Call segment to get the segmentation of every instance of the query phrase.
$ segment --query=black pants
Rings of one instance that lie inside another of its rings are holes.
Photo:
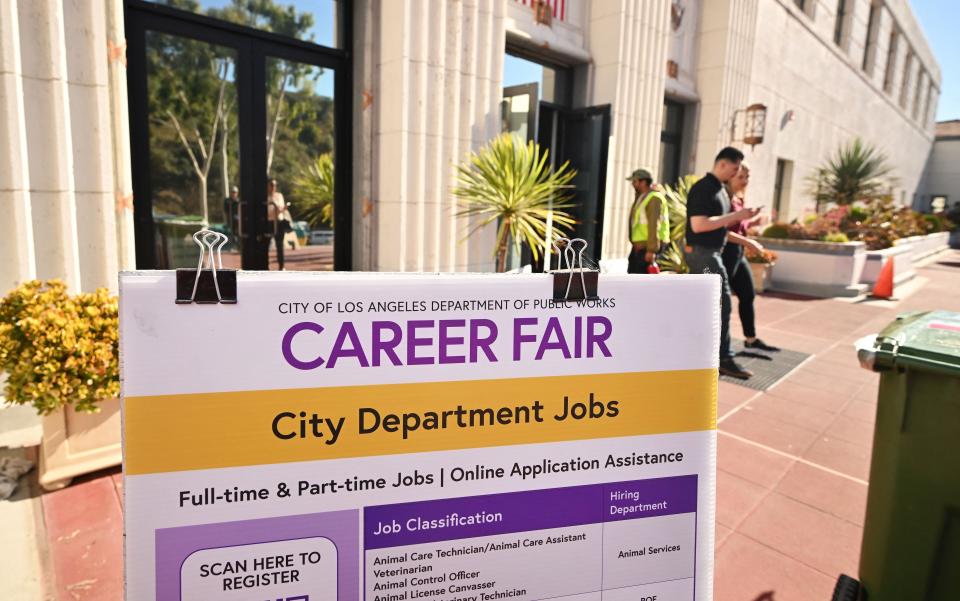
[[[738,297],[738,311],[745,338],[756,338],[754,300],[756,295],[751,268],[744,255],[744,250],[741,245],[727,244],[722,254],[724,265],[728,275],[731,291]]]
[[[628,258],[628,268],[627,272],[631,274],[647,274],[649,265],[645,258],[646,251],[645,247],[641,250],[632,249]],[[663,250],[661,246],[661,251],[656,254],[655,259],[659,264]]]
[[[729,330],[729,321],[731,310],[731,292],[729,282],[729,278],[721,257],[722,249],[717,249],[694,246],[685,255],[690,274],[717,274],[722,277],[721,298],[719,359],[723,360],[732,358],[736,355],[731,348]]]
[[[281,222],[274,222],[274,238],[278,265],[278,269],[283,270],[284,268],[284,248],[285,244],[284,240],[285,236],[285,232]]]

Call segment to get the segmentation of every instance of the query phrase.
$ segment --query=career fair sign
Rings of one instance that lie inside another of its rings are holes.
[[[140,601],[475,601],[544,599],[682,601],[711,599],[714,530],[719,279],[714,276],[601,276],[596,300],[554,302],[550,275],[498,275],[237,273],[237,304],[175,304],[175,272],[123,273],[120,282],[125,494],[126,599]]]

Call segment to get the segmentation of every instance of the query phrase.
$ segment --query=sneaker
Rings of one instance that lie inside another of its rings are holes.
[[[719,373],[722,375],[745,380],[753,376],[753,372],[743,368],[736,363],[734,359],[729,358],[727,359],[721,359],[719,366]]]
[[[770,352],[778,352],[782,349],[767,344],[757,337],[753,342],[744,341],[744,348],[749,349],[753,349],[765,351]]]

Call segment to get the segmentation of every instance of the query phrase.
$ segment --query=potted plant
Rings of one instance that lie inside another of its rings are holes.
[[[539,249],[548,243],[549,229],[557,233],[568,231],[575,223],[574,219],[562,209],[569,208],[572,195],[572,180],[576,174],[567,161],[555,170],[548,165],[548,151],[542,151],[538,145],[531,141],[524,144],[519,138],[507,133],[492,140],[458,167],[458,186],[451,191],[461,202],[461,208],[456,215],[475,219],[467,234],[469,236],[491,224],[497,224],[496,244],[494,250],[497,272],[505,272],[509,247],[519,252],[522,244],[528,247],[535,262],[539,257]],[[545,254],[549,257],[549,245]]]
[[[697,180],[698,176],[689,174],[680,178],[675,186],[665,185],[660,185],[660,189],[663,193],[666,200],[671,232],[670,239],[660,261],[660,267],[664,272],[683,273],[688,273],[689,269],[686,263],[684,252],[685,243],[686,209],[687,197],[689,190]]]
[[[770,272],[777,259],[776,253],[765,249],[759,253],[751,252],[747,254],[747,259],[752,271],[754,283],[754,287],[757,293],[762,293],[770,279]]]
[[[118,300],[104,288],[91,293],[70,294],[62,281],[53,280],[48,282],[30,281],[19,286],[0,301],[0,370],[8,375],[3,392],[8,402],[33,406],[43,418],[43,437],[40,456],[40,482],[47,490],[62,487],[77,475],[119,464],[121,460],[120,433],[118,345]]]

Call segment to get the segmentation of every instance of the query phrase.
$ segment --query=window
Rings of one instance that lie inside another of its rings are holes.
[[[870,7],[867,28],[867,33],[862,64],[862,68],[868,75],[872,74],[874,66],[879,25],[879,5],[873,2]]]
[[[937,92],[935,87],[932,82],[928,88],[924,112],[924,125],[928,124],[933,118],[932,113],[934,98]]]
[[[886,93],[891,93],[893,84],[893,76],[897,51],[897,47],[899,42],[899,36],[898,31],[894,28],[891,32],[889,42],[884,76],[883,89]]]
[[[138,268],[188,267],[196,251],[188,234],[204,226],[228,236],[222,256],[225,267],[249,269],[279,268],[286,258],[286,268],[318,270],[350,270],[352,253],[351,134],[351,63],[347,51],[306,43],[297,36],[310,34],[313,13],[273,9],[271,3],[168,2],[191,10],[132,0],[125,4],[125,25],[128,45],[131,158],[133,179],[136,257]],[[298,242],[308,237],[312,244],[287,248],[291,241],[279,236],[268,217],[267,192],[270,180],[276,180],[276,189],[288,203]],[[319,174],[324,188],[313,215],[308,212],[310,190],[296,183],[308,165]],[[217,6],[248,19],[251,27],[224,22]],[[290,18],[303,25],[287,29]],[[198,6],[210,7],[201,14],[195,14]],[[341,23],[342,31],[350,32],[349,23]]]
[[[812,19],[814,18],[814,14],[813,14],[817,4],[817,0],[793,0],[793,2],[798,9],[806,16]]]
[[[792,161],[777,159],[773,196],[773,204],[771,217],[773,221],[785,221],[789,209],[788,204],[790,179],[792,175],[793,166]]]
[[[680,177],[682,146],[682,140],[684,121],[684,105],[670,100],[664,100],[661,136],[661,150],[660,165],[658,177],[659,182],[675,186]]]
[[[923,88],[924,72],[922,68],[918,70],[916,81],[916,87],[912,109],[912,117],[914,120],[918,119],[921,102],[922,92]]]
[[[908,49],[904,65],[903,75],[901,83],[899,102],[900,106],[905,109],[907,105],[908,93],[910,86],[910,81],[913,69],[913,63],[914,57],[912,49]]]
[[[571,103],[572,81],[572,74],[569,69],[555,66],[541,62],[534,57],[528,57],[521,54],[515,54],[511,47],[505,55],[504,63],[503,86],[507,87],[521,85],[536,84],[539,100],[568,107]]]
[[[842,44],[844,38],[844,34],[846,18],[846,0],[838,0],[834,32],[834,37],[833,37],[835,44],[840,45]]]
[[[333,48],[341,47],[341,35],[338,29],[342,26],[341,19],[344,15],[338,0],[275,0],[271,2],[232,2],[220,0],[204,0],[189,2],[170,0],[148,0],[157,4],[165,5],[207,16],[239,25]]]

